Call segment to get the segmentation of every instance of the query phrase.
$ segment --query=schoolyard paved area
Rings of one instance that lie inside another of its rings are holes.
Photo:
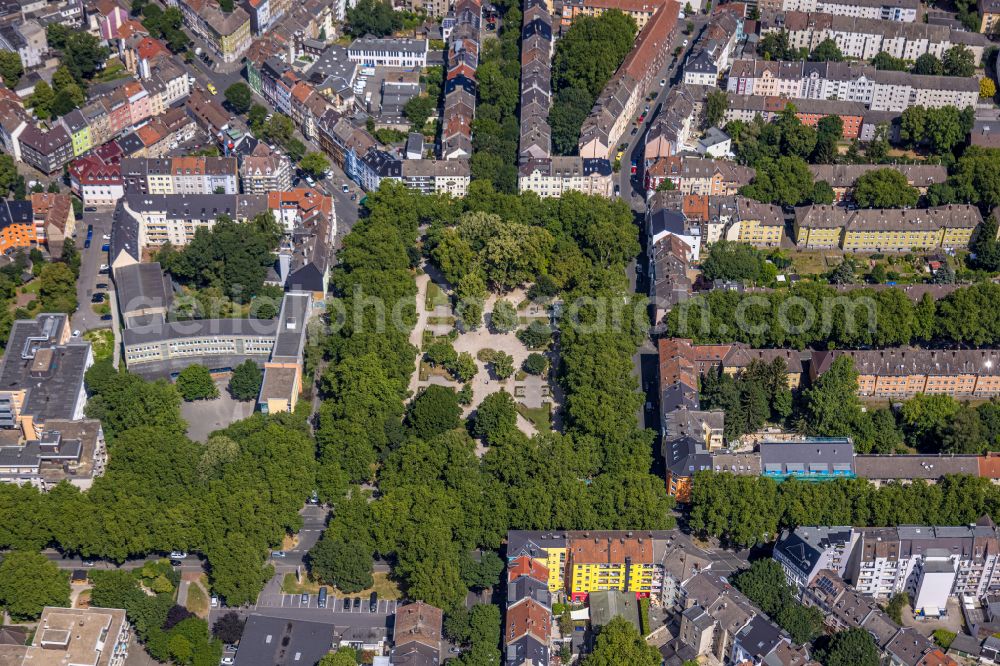
[[[220,397],[213,400],[205,400],[189,402],[183,402],[181,406],[181,413],[188,425],[187,435],[190,439],[200,442],[206,442],[210,434],[215,431],[226,427],[236,421],[249,417],[254,412],[254,401],[238,401],[232,398],[228,392],[227,388],[229,377],[227,375],[216,379],[216,385],[219,390]]]

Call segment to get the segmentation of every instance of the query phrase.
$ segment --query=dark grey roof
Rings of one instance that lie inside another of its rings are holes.
[[[394,666],[435,666],[440,663],[440,655],[439,651],[431,647],[415,641],[402,646],[393,648],[390,655],[390,663]]]
[[[303,293],[286,293],[283,299],[280,313],[278,318],[277,337],[272,353],[272,359],[283,358],[296,359],[300,358],[305,339],[306,323],[311,303],[311,295]]]
[[[114,212],[110,248],[110,256],[112,263],[123,251],[137,261],[141,260],[142,249],[139,244],[139,220],[131,215],[125,213],[123,207],[126,199],[120,199]]]
[[[125,194],[124,200],[130,209],[138,213],[146,211],[166,211],[168,218],[179,218],[205,220],[214,220],[221,215],[227,215],[234,219],[251,217],[267,209],[267,195],[195,194],[152,195],[139,192],[129,192]]]
[[[539,641],[530,634],[526,634],[518,640],[505,646],[505,666],[520,666],[526,663],[530,663],[539,666],[547,666],[550,662],[549,649],[547,645]]]
[[[124,345],[152,344],[187,338],[207,336],[230,337],[246,336],[275,337],[278,326],[277,320],[265,319],[222,318],[224,319],[202,319],[168,322],[159,326],[128,328],[123,333]]]
[[[763,615],[757,615],[750,623],[739,632],[737,639],[744,650],[752,656],[761,659],[775,649],[783,639],[780,628],[771,622]]]
[[[551,608],[551,595],[548,589],[547,584],[532,577],[527,575],[522,575],[515,580],[508,583],[507,590],[507,604],[510,606],[523,600],[529,598],[548,608]]]
[[[169,306],[170,300],[170,292],[167,286],[165,273],[158,262],[152,263],[133,264],[119,268],[114,271],[114,279],[117,299],[120,310],[124,312],[149,308],[165,308]]]
[[[685,235],[686,231],[686,219],[683,213],[679,211],[666,208],[659,208],[652,211],[648,217],[649,223],[650,235],[655,236],[664,233],[671,233],[677,235]]]
[[[793,531],[783,533],[774,546],[774,552],[783,555],[787,563],[795,567],[805,577],[814,569],[819,562],[823,552],[833,545],[847,543],[851,537],[851,527],[800,527]]]
[[[235,658],[236,666],[310,666],[315,664],[332,648],[334,626],[330,624],[283,618],[267,617],[252,613],[248,619]]]
[[[69,324],[65,314],[40,314],[33,320],[18,320],[13,324],[0,370],[0,391],[27,390],[27,395],[22,406],[22,412],[42,421],[50,419],[72,419],[78,416],[74,413],[82,390],[84,373],[91,358],[89,342],[77,341],[64,345],[57,344],[61,333]]]
[[[0,200],[0,230],[12,224],[33,224],[34,217],[32,204],[30,200]]]
[[[839,440],[813,440],[805,442],[762,442],[759,446],[764,473],[783,474],[828,474],[836,471],[843,473],[853,472],[853,445],[848,439]]]
[[[124,155],[132,155],[144,149],[145,145],[136,133],[132,132],[118,139],[117,143],[121,149]]]

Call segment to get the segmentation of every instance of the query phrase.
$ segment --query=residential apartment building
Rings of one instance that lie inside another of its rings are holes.
[[[562,4],[561,25],[564,32],[578,16],[599,16],[611,9],[618,10],[634,19],[640,32],[652,18],[656,12],[665,6],[667,0],[570,0]]]
[[[862,132],[867,107],[861,102],[819,99],[791,99],[783,97],[756,95],[743,95],[728,93],[728,105],[723,118],[724,123],[735,120],[750,122],[759,115],[765,122],[774,122],[790,104],[795,110],[795,115],[802,123],[811,127],[816,127],[820,119],[827,116],[837,116],[842,122],[842,137],[848,140],[860,138]]]
[[[553,52],[553,20],[544,0],[527,0],[524,7],[521,48],[520,134],[519,149],[519,159],[533,159],[546,158],[551,155],[551,128],[548,122],[548,116],[551,105],[551,60]]]
[[[860,103],[873,110],[901,112],[912,106],[938,108],[951,105],[960,108],[975,105],[978,97],[978,82],[970,78],[921,75],[885,70],[877,70],[869,65],[849,63],[790,61],[743,60],[734,61],[727,83],[727,91],[736,95],[748,95],[787,98],[798,107],[798,100],[831,100]],[[760,113],[766,117],[783,109],[751,108],[732,112],[726,119],[744,119]],[[732,100],[737,102],[737,108],[754,100]],[[778,105],[781,101],[771,102]]]
[[[878,165],[866,164],[850,165],[808,165],[814,180],[827,182],[834,191],[835,203],[851,200],[857,179],[873,170],[888,169],[895,170],[903,174],[909,185],[916,188],[923,196],[930,185],[944,183],[947,178],[947,169],[942,165]]]
[[[975,64],[980,65],[988,41],[983,35],[943,26],[917,22],[909,23],[814,12],[788,11],[784,12],[764,11],[759,24],[761,35],[784,30],[788,33],[790,45],[794,48],[804,48],[810,51],[827,38],[834,40],[845,56],[868,61],[883,50],[894,57],[913,60],[927,52],[941,58],[945,51],[956,45],[965,45],[973,54]]]
[[[29,198],[34,224],[35,237],[37,242],[45,245],[51,256],[56,257],[62,256],[62,251],[65,239],[73,237],[76,223],[74,211],[70,195],[62,193],[31,193]]]
[[[541,631],[545,624],[522,632],[517,632],[518,618],[522,613],[526,615],[543,615],[546,611],[551,616],[552,594],[548,588],[549,570],[544,566],[527,554],[522,554],[509,560],[507,570],[507,614],[511,619],[509,625],[515,630],[504,637],[505,666],[516,666],[522,664],[545,666],[550,663],[551,653],[548,636]]]
[[[919,0],[760,0],[759,10],[813,12],[817,12],[835,15],[912,23],[917,20]]]
[[[38,242],[31,201],[24,201],[0,199],[0,253],[5,254],[10,251],[19,248],[26,249],[35,246]]]
[[[778,538],[773,549],[772,556],[782,567],[789,582],[802,594],[823,571],[831,571],[840,576],[846,575],[848,559],[860,535],[848,526],[846,527],[801,527],[794,530],[786,530]]]
[[[3,645],[5,662],[11,666],[57,666],[61,664],[87,664],[91,666],[121,666],[125,663],[132,634],[131,628],[123,609],[45,607],[38,621],[38,626],[30,645]]]
[[[86,419],[77,421],[52,419],[46,422],[44,431],[39,439],[26,439],[19,431],[5,431],[5,435],[0,440],[0,483],[12,483],[31,486],[47,492],[63,481],[83,490],[90,489],[94,479],[104,473],[107,461],[106,445],[100,421]]]
[[[784,236],[784,215],[780,207],[772,204],[761,203],[745,197],[737,197],[734,221],[730,224],[725,233],[726,240],[749,244],[759,248],[779,247]]]
[[[250,16],[242,6],[236,5],[232,12],[224,12],[216,0],[176,0],[186,23],[194,32],[207,41],[217,57],[226,63],[238,61],[248,49],[252,40]]]
[[[266,194],[270,192],[281,192],[291,189],[293,167],[287,156],[280,152],[272,151],[267,144],[261,142],[256,146],[251,154],[243,157],[240,166],[240,176],[244,194]]]
[[[49,131],[44,131],[33,125],[28,124],[20,133],[18,140],[22,160],[45,174],[51,174],[59,170],[73,158],[73,143],[66,129],[61,125],[57,125]]]
[[[472,156],[472,122],[474,118],[477,96],[477,87],[475,76],[478,67],[480,46],[479,41],[482,25],[483,8],[481,0],[457,0],[454,10],[455,20],[449,36],[446,57],[446,71],[444,91],[444,107],[441,123],[439,158],[446,160],[468,158]]]
[[[892,527],[856,528],[796,528],[802,537],[783,535],[782,540],[794,545],[813,531],[833,530],[838,538],[814,543],[811,557],[838,563],[844,571],[843,578],[862,594],[882,600],[904,591],[909,594],[915,614],[935,617],[945,610],[949,596],[977,599],[1000,590],[1000,540],[992,520],[985,516],[973,525],[949,527],[912,525]],[[813,583],[819,572],[813,572],[812,578],[803,579],[801,570],[808,562],[795,563],[794,554],[778,558],[790,580],[801,592]]]
[[[220,216],[225,215],[236,221],[246,221],[267,210],[267,198],[262,195],[192,194],[144,194],[140,192],[127,192],[117,204],[115,224],[122,226],[122,233],[134,233],[138,247],[160,246],[168,242],[175,246],[184,246],[192,240],[197,229],[202,227],[211,228]]]
[[[603,590],[616,590],[633,593],[638,597],[660,597],[663,585],[664,566],[659,557],[665,547],[678,533],[670,531],[571,531],[549,532],[509,531],[507,555],[509,566],[519,558],[527,556],[542,565],[549,572],[548,585],[549,592],[561,592],[574,601],[586,601],[589,592]]]
[[[404,665],[426,663],[433,663],[438,660],[442,647],[442,632],[443,614],[442,610],[419,601],[397,607],[393,629],[393,648],[389,658],[389,664]]]
[[[350,61],[358,63],[364,66],[380,66],[410,68],[421,68],[427,65],[428,43],[425,39],[363,37],[355,40],[348,48],[347,54]]]
[[[723,9],[715,12],[710,23],[697,40],[683,66],[683,83],[691,85],[716,86],[720,77],[729,67],[732,52],[736,44],[738,36],[743,34],[742,17],[736,12]]]
[[[869,209],[853,210],[837,206],[817,205],[797,208],[795,216],[796,244],[802,248],[830,248],[834,247],[853,252],[877,252],[967,248],[974,231],[983,219],[977,208],[971,205],[951,204],[927,209]]]
[[[17,320],[13,324],[0,369],[0,428],[19,428],[26,439],[40,440],[48,421],[55,420],[82,420],[86,396],[83,381],[84,372],[94,363],[90,343],[71,336],[71,324],[66,314],[40,314],[33,320]]]
[[[602,91],[589,115],[582,124],[579,145],[579,156],[586,158],[610,159],[612,150],[617,146],[659,72],[669,56],[668,43],[677,23],[680,6],[676,0],[669,0],[654,15],[640,32],[633,48]]]
[[[401,180],[405,186],[425,194],[436,193],[448,194],[453,197],[460,198],[466,195],[471,177],[469,162],[465,159],[443,160],[413,159],[401,160]]]
[[[749,184],[755,173],[753,169],[727,161],[683,156],[673,156],[665,158],[658,158],[646,167],[645,184],[647,192],[654,191],[666,179],[672,180],[676,190],[684,194],[707,195],[735,195],[740,187]]]
[[[41,66],[48,54],[48,46],[45,28],[35,19],[0,27],[0,49],[17,53],[25,70],[33,69]]]
[[[919,393],[950,395],[954,397],[989,398],[1000,395],[1000,350],[989,349],[969,350],[925,350],[909,348],[895,348],[883,350],[867,350],[853,351],[841,350],[813,352],[810,364],[810,377],[814,380],[827,371],[835,358],[848,355],[858,373],[858,396],[891,399],[910,398]]]
[[[996,0],[979,0],[978,5],[980,20],[979,32],[992,35],[1000,31],[1000,1]]]
[[[119,164],[115,162],[108,163],[96,155],[86,155],[73,161],[68,170],[70,178],[72,192],[78,195],[86,206],[114,206],[124,194],[124,188]]]
[[[234,195],[239,193],[237,157],[174,157],[160,159],[138,158],[125,158],[121,160],[120,166],[125,192],[155,195]]]
[[[670,157],[691,148],[691,133],[698,125],[700,101],[696,86],[685,86],[671,87],[662,103],[662,109],[650,125],[645,137],[644,160],[647,165],[657,158]]]
[[[543,197],[558,197],[568,191],[577,191],[585,194],[611,197],[613,192],[613,172],[610,162],[603,158],[585,158],[574,156],[556,156],[552,157],[524,160],[519,167],[518,185],[521,192],[532,191]]]

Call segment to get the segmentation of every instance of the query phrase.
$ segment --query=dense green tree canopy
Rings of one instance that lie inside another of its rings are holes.
[[[394,11],[391,4],[383,0],[359,0],[355,5],[349,8],[346,15],[348,33],[354,37],[361,37],[369,34],[378,37],[386,36],[402,28],[402,15]]]
[[[69,581],[68,572],[63,571],[41,553],[14,551],[4,554],[0,564],[0,605],[16,623],[37,619],[45,606],[69,606]]]
[[[581,124],[589,113],[600,92],[631,49],[636,31],[635,20],[618,10],[610,10],[597,17],[584,16],[574,20],[572,26],[557,43],[553,60],[552,83],[555,98],[550,115],[553,147],[561,154],[575,154],[577,147]]]
[[[615,616],[608,624],[601,628],[596,640],[594,651],[583,662],[584,666],[619,666],[623,664],[629,664],[637,666],[657,666],[663,659],[656,648],[645,643],[635,626],[620,616]]]
[[[898,169],[888,168],[871,170],[859,177],[855,183],[854,198],[858,205],[864,208],[897,208],[912,207],[916,205],[919,198],[919,193],[917,189],[909,185],[905,176]]]
[[[250,110],[253,101],[252,92],[247,84],[240,81],[229,86],[225,91],[225,98],[237,113],[243,114]]]
[[[176,385],[179,392],[185,401],[190,401],[216,398],[219,394],[209,370],[203,366],[195,364],[183,369],[179,374]]]

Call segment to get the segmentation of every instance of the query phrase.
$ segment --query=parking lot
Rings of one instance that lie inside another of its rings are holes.
[[[310,594],[307,601],[303,601],[302,595],[298,594],[274,593],[265,592],[260,594],[255,608],[290,608],[313,609],[319,612],[367,614],[374,615],[390,615],[395,612],[398,602],[394,600],[378,599],[378,609],[376,613],[371,613],[369,600],[367,596],[361,597],[360,606],[355,609],[353,600],[356,596],[339,597],[331,593],[327,596],[326,608],[318,608],[318,595]],[[344,609],[344,598],[350,600],[350,608]]]

